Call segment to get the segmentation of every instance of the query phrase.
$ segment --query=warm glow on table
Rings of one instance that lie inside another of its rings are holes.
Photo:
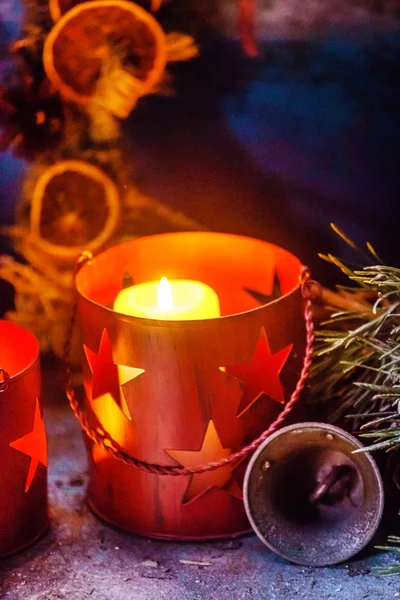
[[[212,288],[202,282],[191,280],[170,280],[164,277],[158,282],[152,281],[138,284],[122,290],[118,295],[114,304],[114,310],[122,314],[145,318],[164,320],[194,320],[214,318],[220,316],[220,308],[217,294]]]

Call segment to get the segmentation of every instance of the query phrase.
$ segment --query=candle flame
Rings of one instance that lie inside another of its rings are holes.
[[[158,309],[165,311],[173,310],[173,301],[171,285],[166,277],[162,277],[158,286],[157,295],[157,303]]]

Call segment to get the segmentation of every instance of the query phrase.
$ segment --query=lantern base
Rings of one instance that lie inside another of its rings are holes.
[[[129,529],[117,522],[102,514],[88,498],[86,501],[89,508],[93,514],[106,524],[118,530],[126,532],[141,537],[151,539],[186,543],[187,542],[211,541],[233,539],[255,533],[251,527],[241,529],[235,532],[225,532],[220,534],[195,536],[193,535],[182,535],[166,534],[150,531]]]
[[[35,536],[31,538],[26,542],[5,552],[0,552],[0,559],[3,559],[9,557],[25,550],[29,548],[35,544],[43,537],[47,534],[50,528],[50,523],[48,522]]]

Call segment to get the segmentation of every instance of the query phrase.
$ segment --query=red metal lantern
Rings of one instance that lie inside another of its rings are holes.
[[[85,402],[82,410],[72,403],[85,429],[90,465],[88,501],[93,511],[111,523],[132,532],[152,537],[175,539],[208,539],[236,535],[249,530],[242,499],[241,486],[245,468],[245,454],[242,449],[260,435],[299,391],[299,374],[303,375],[306,333],[300,276],[302,267],[298,259],[283,249],[262,241],[228,234],[190,232],[152,236],[130,241],[112,248],[85,263],[77,274],[78,311],[82,327],[85,359],[84,366]],[[165,276],[173,280],[195,280],[211,287],[218,296],[222,316],[203,320],[171,320],[124,315],[112,309],[126,279],[130,286],[160,279]],[[209,463],[218,463],[219,468],[208,469]]]
[[[41,389],[38,342],[32,334],[11,322],[0,321],[0,466],[0,556],[8,555],[29,545],[42,535],[48,526],[47,499],[47,455],[46,436],[42,414]]]

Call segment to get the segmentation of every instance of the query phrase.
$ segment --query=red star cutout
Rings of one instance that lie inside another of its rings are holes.
[[[92,381],[92,398],[96,399],[108,393],[112,396],[117,405],[120,406],[120,392],[118,376],[118,370],[113,360],[111,343],[106,329],[104,329],[101,338],[99,348],[97,353],[93,352],[90,348],[84,345],[84,350],[93,376]]]
[[[132,373],[131,377],[135,376],[144,371],[121,365],[119,373],[118,366],[114,363],[111,343],[106,329],[104,329],[101,338],[97,354],[84,344],[84,349],[90,369],[93,375],[89,390],[91,391],[90,395],[93,400],[105,396],[106,394],[110,395],[120,410],[130,419],[130,414],[124,398],[120,390],[120,384],[124,383],[126,378]],[[119,382],[119,374],[123,379],[123,381]]]
[[[231,450],[223,447],[214,424],[212,420],[210,420],[201,448],[197,451],[181,450],[165,450],[169,455],[180,464],[185,467],[193,467],[205,464],[209,462],[216,461],[231,455]],[[183,502],[186,503],[193,501],[213,487],[222,488],[226,485],[231,478],[232,470],[232,466],[228,465],[209,472],[199,474],[195,474],[190,477],[188,486],[184,495]]]
[[[292,350],[293,344],[287,346],[276,353],[272,355],[264,327],[262,327],[260,333],[255,350],[252,361],[248,363],[233,366],[229,368],[228,372],[246,384],[245,392],[238,412],[238,416],[244,413],[262,394],[266,394],[275,401],[283,404],[285,401],[284,391],[279,376]]]
[[[25,493],[29,490],[37,470],[39,463],[40,463],[47,467],[47,442],[44,421],[41,415],[38,397],[36,400],[33,427],[31,432],[12,442],[9,445],[13,448],[31,457],[31,459],[25,486]]]

